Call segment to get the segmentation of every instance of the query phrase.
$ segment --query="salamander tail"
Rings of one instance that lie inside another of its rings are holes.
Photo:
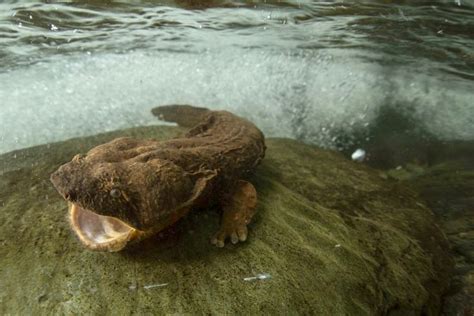
[[[196,107],[188,105],[166,105],[156,107],[151,110],[152,114],[156,116],[163,121],[176,123],[180,126],[185,127],[192,127],[198,124],[202,119],[205,114],[209,112],[208,108]]]

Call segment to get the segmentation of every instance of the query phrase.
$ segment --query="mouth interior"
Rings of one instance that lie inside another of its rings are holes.
[[[99,215],[91,211],[81,207],[75,204],[71,204],[70,209],[71,223],[74,230],[84,244],[92,249],[99,250],[117,251],[122,249],[127,243],[137,235],[137,230],[117,218]]]

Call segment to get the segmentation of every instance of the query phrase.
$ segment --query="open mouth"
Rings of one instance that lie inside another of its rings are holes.
[[[123,249],[129,241],[137,239],[143,232],[132,227],[117,218],[99,215],[91,211],[81,207],[71,202],[69,211],[71,224],[73,229],[76,233],[81,241],[89,248],[95,250],[107,251],[114,252]]]

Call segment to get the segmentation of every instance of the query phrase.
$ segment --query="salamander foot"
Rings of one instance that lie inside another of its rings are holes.
[[[230,194],[225,196],[222,203],[223,211],[222,219],[220,228],[216,234],[211,239],[211,243],[219,247],[224,247],[226,239],[229,239],[234,244],[245,241],[248,235],[248,231],[247,226],[250,222],[255,212],[257,200],[257,194],[253,185],[247,181],[239,180],[235,189]]]

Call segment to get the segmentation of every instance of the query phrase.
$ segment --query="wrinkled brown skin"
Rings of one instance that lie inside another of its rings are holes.
[[[228,237],[234,243],[247,237],[247,226],[255,210],[256,194],[254,187],[243,179],[253,172],[264,156],[265,150],[264,135],[254,124],[227,111],[215,111],[183,105],[172,105],[153,108],[152,113],[163,120],[177,123],[182,126],[194,126],[182,137],[164,141],[119,138],[91,149],[86,155],[76,155],[70,162],[63,165],[51,175],[51,181],[60,194],[68,201],[101,215],[116,217],[134,228],[147,232],[147,236],[157,232],[175,222],[193,208],[205,206],[213,202],[220,202],[224,211],[221,227],[211,242],[221,247]]]

